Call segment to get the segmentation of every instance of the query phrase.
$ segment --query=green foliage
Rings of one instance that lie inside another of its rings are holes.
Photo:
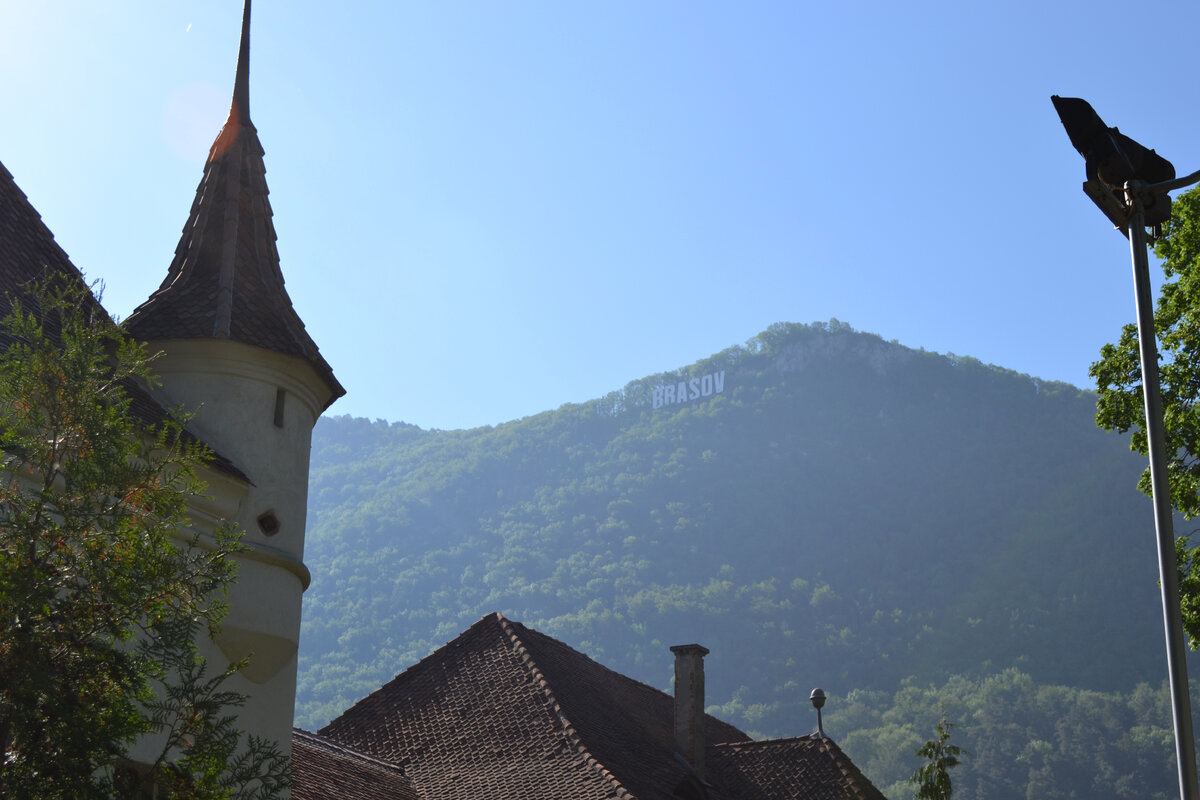
[[[231,555],[240,548],[238,533],[225,527],[211,537],[180,541],[190,500],[204,492],[196,472],[207,456],[202,447],[182,433],[182,420],[168,418],[148,432],[133,418],[129,388],[148,380],[149,360],[143,348],[126,339],[84,290],[32,290],[27,306],[15,301],[0,334],[0,534],[0,796],[16,798],[102,798],[131,795],[150,782],[177,798],[270,797],[286,782],[286,763],[274,745],[255,741],[237,758],[240,737],[227,710],[245,699],[220,687],[234,668],[209,678],[194,645],[195,636],[213,633],[224,614],[223,589],[235,576]],[[148,735],[162,751],[149,773],[128,767],[121,754]]]
[[[1167,280],[1163,285],[1154,316],[1160,356],[1160,378],[1164,411],[1169,474],[1173,506],[1189,520],[1200,513],[1200,409],[1197,405],[1197,388],[1200,384],[1200,189],[1182,194],[1173,204],[1172,216],[1155,248]],[[1132,429],[1131,447],[1143,455],[1148,455],[1142,394],[1137,326],[1125,325],[1117,343],[1103,346],[1100,360],[1092,365],[1089,373],[1096,380],[1099,391],[1097,422],[1103,429],[1124,432]],[[1151,493],[1148,468],[1138,485],[1147,494]]]
[[[959,755],[967,755],[959,746],[949,743],[950,734],[955,725],[947,721],[944,709],[936,727],[936,738],[927,741],[916,751],[916,755],[927,761],[911,777],[908,782],[914,786],[914,800],[949,800],[952,796],[952,784],[949,771],[960,764]]]
[[[1174,200],[1171,218],[1155,248],[1166,277],[1154,315],[1160,360],[1159,368],[1164,418],[1168,476],[1173,507],[1188,520],[1200,515],[1200,317],[1200,190],[1194,189]],[[1127,324],[1116,344],[1106,344],[1101,351],[1101,358],[1090,367],[1090,375],[1096,379],[1099,395],[1096,423],[1104,429],[1123,433],[1131,430],[1130,447],[1138,453],[1148,456],[1148,435],[1145,424],[1137,325]],[[1200,564],[1182,541],[1177,546],[1184,625],[1193,650],[1200,646]],[[1152,494],[1148,466],[1137,484],[1144,493]]]
[[[1188,635],[1191,648],[1195,651],[1200,643],[1200,547],[1189,547],[1189,538],[1180,536],[1175,541],[1176,560],[1178,567],[1178,585],[1180,596],[1181,616],[1184,629]]]
[[[909,683],[893,694],[854,691],[845,697],[829,697],[825,726],[851,758],[891,800],[908,800],[912,797],[911,760],[899,757],[914,750],[923,738],[916,733],[932,729],[943,716],[960,720],[954,729],[955,743],[971,754],[954,769],[955,797],[1022,797],[1034,800],[1087,797],[1096,800],[1168,800],[1176,793],[1169,687],[1165,681],[1156,689],[1142,682],[1131,691],[1105,693],[1058,685],[1039,684],[1023,672],[1013,669],[975,677],[955,676],[939,686]]]

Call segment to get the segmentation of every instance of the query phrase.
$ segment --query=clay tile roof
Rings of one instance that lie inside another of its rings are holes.
[[[709,750],[713,771],[712,780],[719,785],[724,795],[742,800],[792,800],[799,797],[808,800],[884,800],[884,796],[858,769],[831,739],[806,736],[796,738],[719,744]]]
[[[71,262],[7,169],[0,163],[0,319],[9,314],[13,297],[22,299],[23,305],[30,303],[27,287],[39,282],[62,280],[68,285],[75,283],[83,290],[88,314],[108,316],[87,286],[84,276]],[[169,418],[167,412],[139,385],[127,383],[125,387],[129,397],[133,416],[149,427],[157,425]],[[243,480],[248,479],[228,458],[213,452],[213,467]],[[46,320],[48,336],[56,337],[52,320]],[[10,343],[0,332],[0,350]]]
[[[673,747],[673,699],[663,692],[607,669],[562,643],[494,613],[357,704],[323,729],[320,735],[401,766],[422,798],[429,800],[548,800],[602,798],[669,800],[681,796],[729,800],[885,800],[883,796],[830,739],[806,737],[755,742],[733,726],[707,716],[707,777],[701,783]]]
[[[606,668],[560,642],[495,614],[483,618],[466,632],[351,708],[321,731],[322,735],[402,765],[423,798],[508,798],[512,800],[611,798],[666,800],[691,771],[673,752],[673,700],[662,692]],[[709,741],[744,742],[749,738],[734,727],[708,717]]]
[[[369,756],[306,731],[294,729],[292,740],[293,800],[421,800],[401,768],[388,762]]]
[[[168,273],[160,287],[125,320],[130,333],[144,340],[226,338],[306,360],[333,392],[329,403],[345,393],[294,309],[284,285],[265,176],[264,151],[250,117],[248,93],[250,1],[246,1],[234,94],[228,119],[211,148],[199,187]]]

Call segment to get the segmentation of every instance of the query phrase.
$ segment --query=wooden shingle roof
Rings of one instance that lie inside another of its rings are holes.
[[[611,670],[558,641],[494,613],[357,704],[320,731],[321,735],[400,765],[424,800],[558,800],[562,798],[630,798],[638,800],[671,800],[679,787],[695,778],[688,764],[675,753],[671,696]],[[792,800],[796,798],[882,800],[882,796],[830,740],[794,739],[755,742],[735,727],[706,715],[708,776],[704,794],[712,800]]]
[[[306,360],[331,390],[330,403],[345,393],[294,309],[284,285],[265,176],[264,151],[249,113],[249,41],[250,1],[246,0],[234,93],[229,116],[211,148],[197,192],[168,273],[161,286],[125,320],[129,331],[142,340],[225,338]]]

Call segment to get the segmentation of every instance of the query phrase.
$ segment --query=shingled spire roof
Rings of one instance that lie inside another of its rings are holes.
[[[156,292],[127,318],[126,328],[142,340],[225,338],[307,360],[331,389],[331,402],[345,393],[297,315],[284,286],[265,177],[264,152],[249,112],[249,48],[250,0],[246,0],[233,96],[228,118],[212,146],[197,193],[166,278]]]

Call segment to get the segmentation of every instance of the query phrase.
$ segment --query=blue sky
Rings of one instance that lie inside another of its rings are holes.
[[[747,339],[774,322],[838,319],[913,347],[968,355],[1039,377],[1087,386],[1086,367],[1134,314],[1127,245],[1079,190],[1084,171],[1049,103],[1051,93],[1086,97],[1110,123],[1174,161],[1180,174],[1200,167],[1194,49],[1200,4],[1085,2],[857,2],[819,3],[591,2],[328,3],[257,0],[252,33],[251,109],[264,146],[283,269],[294,304],[349,393],[330,411],[441,428],[493,424],[604,395],[637,378],[678,367]],[[201,174],[203,159],[229,107],[240,22],[241,2],[1,2],[0,156],[78,267],[106,284],[106,306],[123,317],[156,288],[166,271]]]

